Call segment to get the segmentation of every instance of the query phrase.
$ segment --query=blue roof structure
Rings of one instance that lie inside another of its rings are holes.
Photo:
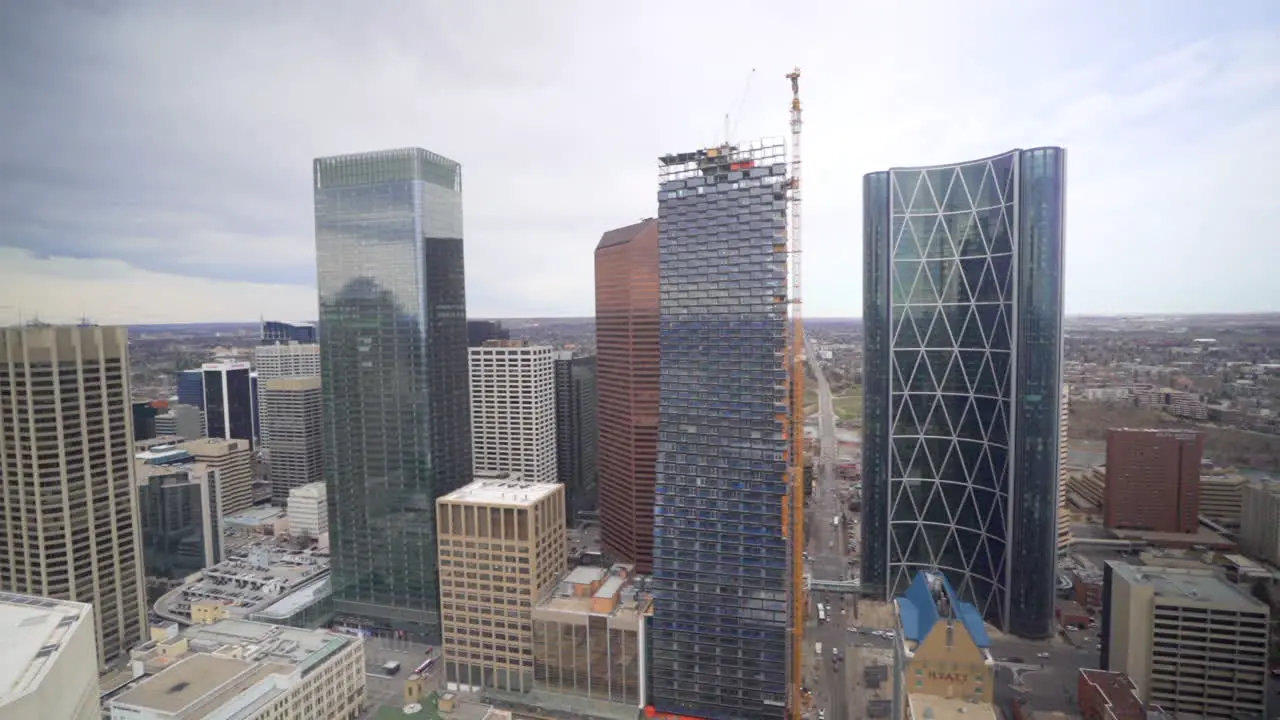
[[[904,638],[918,643],[922,642],[942,616],[939,609],[939,601],[945,601],[944,609],[949,606],[949,616],[960,621],[980,649],[989,649],[990,641],[982,617],[974,605],[960,600],[953,586],[942,573],[922,571],[917,574],[903,596],[898,599]]]

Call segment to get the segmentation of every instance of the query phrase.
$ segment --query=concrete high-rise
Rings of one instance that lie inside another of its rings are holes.
[[[440,632],[435,533],[435,500],[470,481],[472,471],[462,215],[462,178],[460,164],[422,149],[400,149],[316,159],[313,165],[325,435],[325,460],[333,595],[336,611],[347,620],[436,640]]]
[[[553,351],[549,346],[531,346],[521,341],[489,341],[483,346],[470,348],[470,376],[472,459],[475,472],[518,472],[529,482],[555,482],[557,478],[555,382]]]
[[[594,513],[598,508],[598,431],[597,408],[597,360],[595,356],[576,356],[571,352],[560,352],[555,354],[555,389],[557,464],[559,480],[566,488],[567,520],[572,525],[580,519],[579,513]]]
[[[1104,526],[1110,529],[1129,529],[1173,533],[1197,533],[1199,528],[1201,478],[1200,474],[1205,436],[1201,432],[1154,429],[1108,429],[1106,446],[1106,477],[1104,507]]]
[[[251,364],[246,362],[224,362],[220,363],[207,363],[202,366],[204,386],[204,408],[206,412],[206,431],[209,437],[230,440],[245,440],[252,444],[256,434],[254,428],[255,399],[251,374]]]
[[[270,413],[265,397],[265,385],[267,381],[278,378],[295,377],[319,377],[321,373],[320,364],[320,349],[317,343],[278,342],[255,347],[253,351],[253,366],[259,380],[257,392],[257,401],[262,422],[260,437],[262,448],[269,458],[271,449],[270,426],[267,419]]]
[[[1047,146],[948,165],[893,169],[864,177],[864,368],[865,386],[862,586],[886,599],[902,593],[918,571],[938,570],[992,623],[1007,633],[1038,638],[1053,634],[1055,571],[1058,544],[1065,150]]]
[[[219,473],[219,501],[223,515],[231,515],[243,512],[253,506],[253,452],[247,440],[227,440],[219,438],[204,438],[183,443],[177,448],[187,453],[196,462],[202,463]]]
[[[659,375],[659,283],[658,220],[650,219],[603,233],[595,251],[595,280],[598,414],[599,432],[598,457],[599,471],[598,494],[602,540],[606,550],[613,558],[633,563],[639,573],[650,573],[653,559],[653,513],[658,417]]]
[[[783,507],[787,491],[787,321],[786,167],[783,144],[779,140],[746,147],[718,147],[660,158],[659,212],[661,352],[659,431],[654,520],[652,655],[652,702],[657,711],[698,717],[767,720],[786,717],[789,599],[788,545],[783,536]]]
[[[147,629],[142,550],[135,489],[127,329],[120,327],[76,326],[33,326],[0,330],[0,487],[7,520],[0,523],[0,590],[92,604],[97,637],[97,660],[102,667],[126,655],[130,648],[145,639]]]
[[[204,412],[197,407],[180,403],[174,403],[169,406],[167,412],[157,415],[155,419],[157,436],[176,436],[186,440],[193,440],[206,437],[206,425]]]
[[[272,502],[282,506],[287,502],[290,490],[300,486],[323,481],[323,402],[320,376],[274,378],[264,382],[262,398],[271,410],[264,423],[264,431],[271,437],[269,461]]]

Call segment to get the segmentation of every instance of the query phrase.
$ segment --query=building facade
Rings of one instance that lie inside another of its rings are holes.
[[[207,437],[204,412],[195,406],[179,403],[175,403],[170,405],[167,411],[156,416],[156,436],[175,436],[187,441]]]
[[[597,360],[595,356],[576,356],[570,352],[558,352],[554,357],[557,467],[559,482],[566,487],[567,519],[571,525],[594,514],[598,507],[598,473]]]
[[[1107,433],[1105,498],[1103,505],[1105,527],[1109,529],[1129,529],[1174,533],[1195,533],[1199,531],[1201,464],[1205,437],[1201,432],[1148,429],[1109,429]]]
[[[1103,609],[1099,634],[1102,670],[1125,673],[1134,683],[1143,702],[1155,705],[1178,717],[1233,718],[1264,718],[1266,713],[1268,636],[1270,619],[1268,606],[1209,570],[1133,565],[1111,560],[1104,570]]]
[[[269,410],[264,425],[264,434],[269,437],[269,464],[272,502],[281,505],[287,502],[290,490],[308,484],[324,481],[323,456],[323,402],[321,380],[318,376],[272,378],[264,382],[261,396]]]
[[[0,527],[0,590],[93,604],[99,664],[105,667],[146,636],[143,563],[134,470],[127,329],[120,327],[75,326],[33,326],[0,329],[0,493],[8,518]]]
[[[401,149],[317,159],[313,164],[325,434],[325,470],[330,517],[333,595],[337,613],[354,621],[433,639],[439,635],[439,606],[434,529],[435,499],[468,482],[472,470],[462,215],[462,181],[460,164],[422,149]]]
[[[1262,480],[1245,484],[1242,488],[1240,530],[1238,534],[1240,549],[1251,557],[1264,560],[1274,565],[1280,565],[1280,488]]]
[[[290,534],[296,537],[304,535],[315,539],[328,532],[328,523],[326,494],[326,488],[323,482],[317,482],[293,488],[288,493],[287,516]]]
[[[996,627],[1023,637],[1047,637],[1052,634],[1057,539],[1061,385],[1063,229],[1065,152],[1060,148],[1036,148],[953,165],[894,169],[864,178],[864,375],[866,382],[862,583],[872,592],[892,598],[921,570],[939,568]]]
[[[94,610],[89,604],[0,591],[0,635],[6,644],[6,661],[0,674],[0,681],[5,690],[0,696],[0,718],[15,720],[50,718],[62,720],[101,720],[98,679],[98,659],[95,649]]]
[[[226,440],[214,438],[206,438],[198,440],[185,442],[176,447],[188,454],[196,462],[203,463],[218,473],[220,484],[220,494],[223,516],[232,515],[246,511],[253,506],[253,453],[247,440]]]
[[[595,250],[595,282],[599,443],[598,448],[598,493],[602,542],[611,557],[633,563],[641,573],[651,572],[653,555],[653,514],[659,395],[659,260],[657,219],[649,219],[604,233]]]
[[[157,434],[155,421],[158,414],[157,408],[147,401],[134,401],[132,405],[133,427],[134,441],[140,441],[155,438]]]
[[[471,431],[473,468],[477,472],[517,472],[530,482],[553,482],[557,481],[555,372],[552,347],[532,346],[520,341],[490,341],[483,346],[470,348]]]
[[[445,681],[450,689],[486,688],[509,692],[529,692],[534,686],[532,607],[551,593],[567,569],[567,535],[564,516],[564,487],[556,483],[526,482],[513,473],[480,473],[474,482],[439,499],[437,509]]]
[[[208,437],[230,440],[245,440],[252,444],[255,437],[254,420],[256,403],[251,375],[251,364],[246,362],[227,362],[223,363],[207,363],[202,366],[204,386],[204,407],[206,414],[206,430]]]
[[[191,369],[177,373],[177,392],[178,402],[187,405],[203,410],[205,401],[204,390],[204,377],[202,369]]]
[[[139,511],[145,572],[148,577],[178,580],[223,561],[223,534],[220,483],[217,471],[200,463],[174,465],[152,464],[145,453],[139,455],[136,465]]]
[[[468,343],[470,347],[478,347],[491,340],[510,340],[510,330],[506,329],[501,321],[493,320],[469,320],[467,323]]]
[[[1061,389],[1059,431],[1059,453],[1058,496],[1057,500],[1058,516],[1057,549],[1059,558],[1065,557],[1069,553],[1073,540],[1071,524],[1072,516],[1068,499],[1069,414],[1070,399],[1068,386],[1064,384]]]
[[[304,377],[321,377],[319,344],[314,343],[278,342],[273,344],[256,346],[253,351],[253,366],[259,380],[256,394],[259,415],[262,419],[259,435],[264,452],[269,458],[271,450],[269,408],[266,403],[265,388],[267,382],[279,378]]]
[[[652,703],[658,712],[749,720],[783,718],[787,701],[788,593],[788,550],[782,527],[787,486],[786,439],[788,380],[785,354],[788,324],[785,152],[780,140],[747,147],[719,147],[660,158],[659,218],[660,228],[661,367],[657,477],[654,512],[654,589]]]
[[[317,331],[315,323],[307,322],[291,322],[264,320],[261,325],[260,342],[264,345],[297,343],[304,344],[315,344],[317,340]]]

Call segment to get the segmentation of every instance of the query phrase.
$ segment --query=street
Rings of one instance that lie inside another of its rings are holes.
[[[400,707],[405,704],[404,695],[405,679],[422,663],[429,657],[437,659],[436,667],[427,673],[424,695],[439,688],[441,649],[433,647],[427,652],[428,645],[392,637],[371,636],[365,639],[364,647],[366,660],[367,696],[366,708],[362,718],[373,718],[382,706]],[[401,663],[401,669],[393,675],[388,675],[381,666],[389,660]]]
[[[817,485],[807,513],[809,569],[811,578],[821,580],[844,580],[847,576],[845,525],[842,503],[837,495],[837,442],[835,432],[835,417],[830,387],[820,367],[813,344],[806,339],[806,356],[817,380],[819,447],[815,477]],[[815,708],[824,709],[827,720],[848,720],[852,718],[848,705],[848,685],[845,666],[849,641],[847,627],[849,623],[848,613],[853,613],[856,605],[855,596],[814,591],[811,595],[805,654],[813,653],[814,643],[821,643],[822,657],[814,657],[808,678]],[[818,603],[826,605],[828,614],[825,622],[818,621]],[[834,660],[833,651],[839,652],[840,661]],[[839,523],[832,522],[838,515]]]

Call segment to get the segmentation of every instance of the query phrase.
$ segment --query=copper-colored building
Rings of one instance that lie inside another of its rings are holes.
[[[1200,471],[1204,442],[1204,435],[1200,432],[1152,429],[1110,429],[1107,436],[1104,523],[1108,529],[1135,529],[1151,531],[1193,533],[1198,531],[1200,506]]]
[[[599,443],[598,452],[600,517],[604,547],[614,558],[634,564],[639,573],[651,572],[653,551],[653,512],[659,400],[659,287],[658,222],[654,218],[604,233],[595,251],[597,367]]]

